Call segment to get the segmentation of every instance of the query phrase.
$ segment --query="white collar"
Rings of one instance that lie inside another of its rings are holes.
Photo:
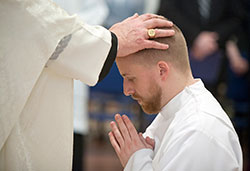
[[[202,79],[195,79],[196,81],[195,83],[191,85],[186,87],[179,93],[168,102],[161,110],[159,114],[160,114],[166,118],[167,119],[171,118],[176,112],[182,108],[182,106],[188,102],[193,96],[202,93],[200,92],[206,90],[202,81],[200,80]]]

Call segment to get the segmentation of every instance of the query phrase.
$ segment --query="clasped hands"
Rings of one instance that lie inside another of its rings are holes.
[[[130,120],[126,115],[120,116],[122,115],[116,114],[115,117],[115,121],[117,122],[112,121],[110,124],[112,130],[109,134],[110,141],[123,167],[125,167],[130,157],[137,151],[141,149],[148,148],[153,150],[155,145],[155,144],[154,140],[148,137],[144,138],[142,135],[142,133],[138,133],[132,122]]]

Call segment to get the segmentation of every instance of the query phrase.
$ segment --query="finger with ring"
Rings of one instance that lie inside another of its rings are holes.
[[[147,33],[150,39],[151,38],[155,38],[156,33],[155,30],[156,29],[148,29]]]

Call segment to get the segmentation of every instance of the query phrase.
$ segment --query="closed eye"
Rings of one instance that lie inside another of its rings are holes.
[[[134,82],[135,81],[135,77],[127,77],[127,80],[131,82]]]

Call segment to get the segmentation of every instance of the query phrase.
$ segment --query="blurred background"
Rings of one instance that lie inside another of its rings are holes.
[[[202,79],[207,87],[222,105],[232,121],[238,134],[243,151],[244,159],[244,171],[250,171],[250,134],[250,79],[249,72],[250,50],[250,0],[137,0],[53,0],[59,5],[71,14],[76,14],[84,21],[92,25],[101,25],[109,29],[114,24],[136,13],[140,14],[147,13],[155,13],[164,16],[175,23],[182,30],[188,45],[191,66],[194,77]],[[136,126],[138,131],[144,132],[146,127],[151,123],[156,115],[148,115],[144,114],[139,105],[129,97],[123,96],[122,79],[115,64],[114,63],[109,74],[104,80],[94,87],[88,87],[79,81],[75,80],[74,107],[74,144],[73,171],[118,171],[122,169],[118,159],[108,139],[109,123],[114,117],[115,113],[127,114],[132,120]]]

